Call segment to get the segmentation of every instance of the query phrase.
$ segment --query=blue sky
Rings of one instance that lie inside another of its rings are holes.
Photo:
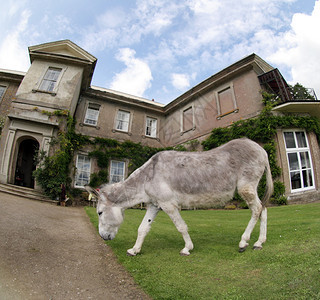
[[[8,0],[2,3],[0,14],[0,68],[22,71],[26,71],[30,65],[27,47],[47,42],[65,39],[70,39],[96,57],[98,61],[93,78],[92,85],[113,89],[160,102],[168,103],[200,82],[236,61],[252,53],[256,53],[273,66],[278,68],[289,83],[299,82],[308,87],[314,88],[320,99],[320,0],[180,0],[99,0],[93,1],[81,0]]]

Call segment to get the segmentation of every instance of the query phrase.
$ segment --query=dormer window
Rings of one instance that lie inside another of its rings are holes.
[[[55,87],[57,84],[58,79],[62,71],[62,69],[60,68],[49,67],[44,76],[40,84],[39,89],[39,90],[52,93],[53,92]]]

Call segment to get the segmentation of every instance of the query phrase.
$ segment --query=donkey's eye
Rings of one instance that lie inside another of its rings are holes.
[[[98,212],[98,215],[101,216],[102,214],[102,212]]]

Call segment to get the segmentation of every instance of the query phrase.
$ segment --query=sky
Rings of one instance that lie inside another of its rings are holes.
[[[309,88],[314,88],[319,100],[320,96],[320,0],[138,0],[97,0],[93,1],[81,0],[2,0],[0,15],[0,68],[21,71],[27,71],[30,65],[27,47],[57,40],[69,39],[98,59],[91,85],[120,91],[166,104],[217,72],[254,52],[274,67],[278,68],[289,84],[294,84],[298,82]]]

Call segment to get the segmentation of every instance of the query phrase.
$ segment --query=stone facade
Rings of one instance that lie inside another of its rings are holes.
[[[37,151],[46,151],[49,155],[54,150],[50,143],[65,125],[54,113],[57,110],[68,111],[77,120],[76,131],[88,136],[114,139],[121,142],[126,140],[152,147],[163,147],[174,146],[195,141],[197,150],[201,150],[201,141],[208,137],[213,128],[229,126],[233,122],[258,116],[263,108],[261,90],[265,88],[259,77],[274,71],[273,67],[256,55],[252,54],[208,78],[166,105],[142,98],[103,88],[91,86],[91,81],[97,59],[87,52],[68,40],[29,47],[31,66],[26,73],[0,70],[0,86],[4,92],[0,101],[0,112],[5,121],[0,142],[0,183],[20,184],[37,189],[41,189],[32,178],[32,158]],[[299,162],[307,156],[312,165],[307,171],[303,170],[300,174],[312,174],[308,188],[294,189],[292,185],[297,183],[293,178],[296,174],[289,168],[288,157],[294,156],[286,146],[284,137],[300,137],[303,130],[293,128],[285,131],[279,129],[276,137],[278,162],[283,171],[281,176],[286,188],[286,195],[292,203],[299,201],[317,201],[320,182],[320,155],[318,142],[314,133],[304,133],[307,144],[300,155]],[[89,148],[83,148],[75,154],[73,162],[75,167],[84,169],[82,174],[89,173],[80,179],[75,177],[73,184],[80,188],[90,174],[99,171],[96,161],[87,157]],[[310,104],[296,103],[277,107],[277,113],[302,113],[320,116],[319,102],[315,101]],[[115,160],[113,166],[116,170],[115,177],[121,180],[127,175],[128,161]]]

